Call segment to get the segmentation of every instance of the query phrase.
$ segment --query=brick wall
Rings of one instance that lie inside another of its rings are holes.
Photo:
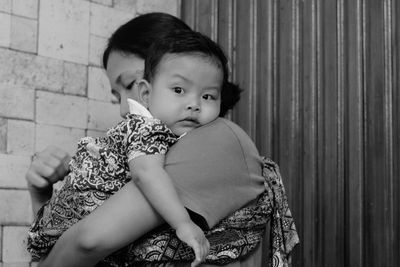
[[[154,11],[162,11],[178,16],[180,0],[4,0],[0,0],[0,267],[22,267],[35,266],[25,248],[27,227],[33,218],[24,176],[28,168],[33,154],[49,145],[56,145],[73,154],[78,138],[87,135],[98,135],[119,120],[119,107],[110,103],[110,90],[108,81],[101,67],[101,56],[108,37],[120,24],[139,14]]]

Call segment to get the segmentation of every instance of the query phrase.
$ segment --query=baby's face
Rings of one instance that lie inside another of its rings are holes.
[[[161,120],[177,135],[181,135],[191,130],[206,124],[214,120],[218,117],[220,111],[221,97],[221,88],[223,77],[222,70],[211,59],[197,55],[191,55],[167,54],[160,62],[156,73],[152,83],[148,103],[148,107],[153,116]]]

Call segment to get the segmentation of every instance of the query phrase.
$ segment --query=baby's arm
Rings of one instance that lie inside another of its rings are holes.
[[[179,239],[183,241],[193,248],[196,256],[196,263],[204,260],[208,253],[209,247],[208,241],[205,237],[203,231],[195,224],[191,220],[187,211],[181,202],[170,178],[164,169],[164,155],[156,154],[158,155],[150,155],[140,156],[129,161],[129,165],[132,176],[136,184],[140,189],[155,209],[173,229],[174,228]]]

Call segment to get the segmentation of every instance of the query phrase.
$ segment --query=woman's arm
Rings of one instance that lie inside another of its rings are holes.
[[[191,219],[186,209],[182,203],[169,176],[164,169],[164,155],[158,154],[154,155],[147,155],[138,157],[130,161],[129,165],[134,181],[152,205],[171,227],[174,228],[179,239],[183,241],[193,248],[196,256],[196,261],[202,262],[208,254],[209,244],[203,232]]]

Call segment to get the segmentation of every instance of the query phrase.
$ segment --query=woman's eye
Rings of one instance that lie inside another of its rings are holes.
[[[128,84],[125,88],[129,90],[131,90],[135,84],[136,80],[133,80],[132,82]]]
[[[181,94],[185,91],[180,87],[175,87],[174,86],[173,91],[178,94]]]
[[[113,103],[117,104],[121,102],[121,97],[118,91],[113,89],[112,88],[111,92],[113,96],[112,103]]]

